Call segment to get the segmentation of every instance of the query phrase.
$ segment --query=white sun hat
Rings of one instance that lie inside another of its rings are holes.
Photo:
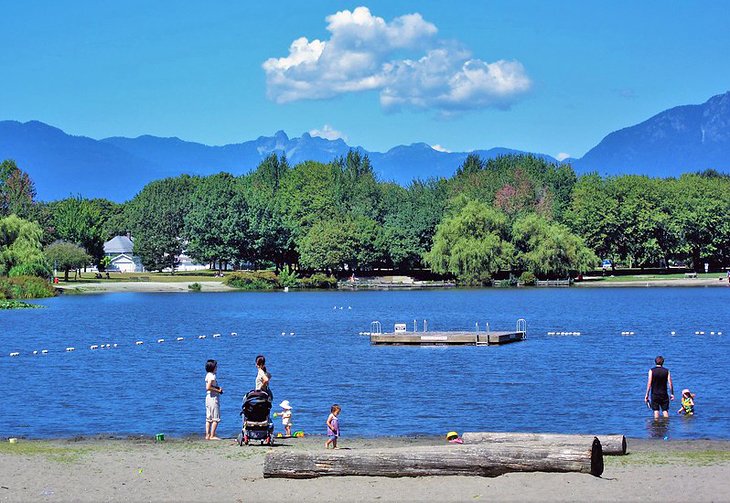
[[[292,409],[292,408],[288,400],[284,400],[278,405],[283,409]]]

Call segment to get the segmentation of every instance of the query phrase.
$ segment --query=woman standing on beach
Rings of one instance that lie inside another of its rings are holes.
[[[262,355],[257,355],[256,360],[257,374],[255,384],[255,391],[264,391],[268,393],[270,398],[273,398],[272,394],[269,387],[269,383],[271,378],[271,374],[267,371],[265,357]]]

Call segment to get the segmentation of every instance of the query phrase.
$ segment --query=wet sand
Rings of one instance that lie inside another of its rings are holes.
[[[694,501],[730,501],[730,441],[669,441],[629,440],[629,455],[621,457],[605,457],[605,472],[601,478],[579,473],[515,473],[492,478],[458,476],[454,477],[385,478],[379,477],[328,477],[307,480],[263,479],[262,472],[264,454],[271,449],[323,449],[324,437],[282,440],[278,447],[249,446],[239,447],[231,438],[211,443],[197,439],[175,439],[157,443],[150,439],[96,439],[4,442],[0,447],[0,501],[246,501],[439,501],[653,501],[683,499]],[[343,437],[340,446],[353,450],[389,446],[441,444],[443,440],[437,437],[352,439]]]

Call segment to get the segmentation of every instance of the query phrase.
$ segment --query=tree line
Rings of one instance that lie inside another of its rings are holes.
[[[730,177],[712,170],[676,178],[652,178],[634,175],[603,177],[593,173],[577,177],[570,165],[553,163],[528,155],[509,155],[487,160],[470,154],[451,178],[416,180],[406,187],[378,179],[368,158],[354,151],[329,163],[306,161],[291,167],[284,156],[270,155],[253,171],[240,177],[224,173],[203,177],[183,175],[150,182],[134,198],[122,204],[79,196],[48,202],[37,201],[32,181],[12,160],[0,165],[0,275],[41,274],[75,253],[74,261],[94,264],[102,270],[109,260],[104,257],[103,242],[116,235],[130,233],[134,236],[134,251],[148,270],[175,269],[183,251],[197,261],[219,267],[273,268],[280,271],[324,272],[337,275],[383,268],[407,271],[423,268],[454,277],[464,284],[485,284],[498,275],[523,273],[540,278],[564,277],[597,268],[603,258],[628,267],[661,267],[682,262],[698,269],[706,262],[714,268],[730,265]],[[23,233],[28,260],[19,258],[16,242],[22,225],[31,226]]]

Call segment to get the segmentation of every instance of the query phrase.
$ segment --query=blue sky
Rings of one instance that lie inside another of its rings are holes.
[[[93,137],[153,135],[170,136],[216,145],[249,140],[281,130],[294,137],[306,132],[332,137],[341,136],[350,144],[377,151],[421,141],[455,152],[500,146],[550,154],[580,157],[612,130],[632,125],[672,106],[702,102],[730,89],[728,2],[477,1],[361,2],[312,1],[240,2],[136,1],[114,2],[15,2],[0,0],[0,119],[41,120],[73,134]]]

